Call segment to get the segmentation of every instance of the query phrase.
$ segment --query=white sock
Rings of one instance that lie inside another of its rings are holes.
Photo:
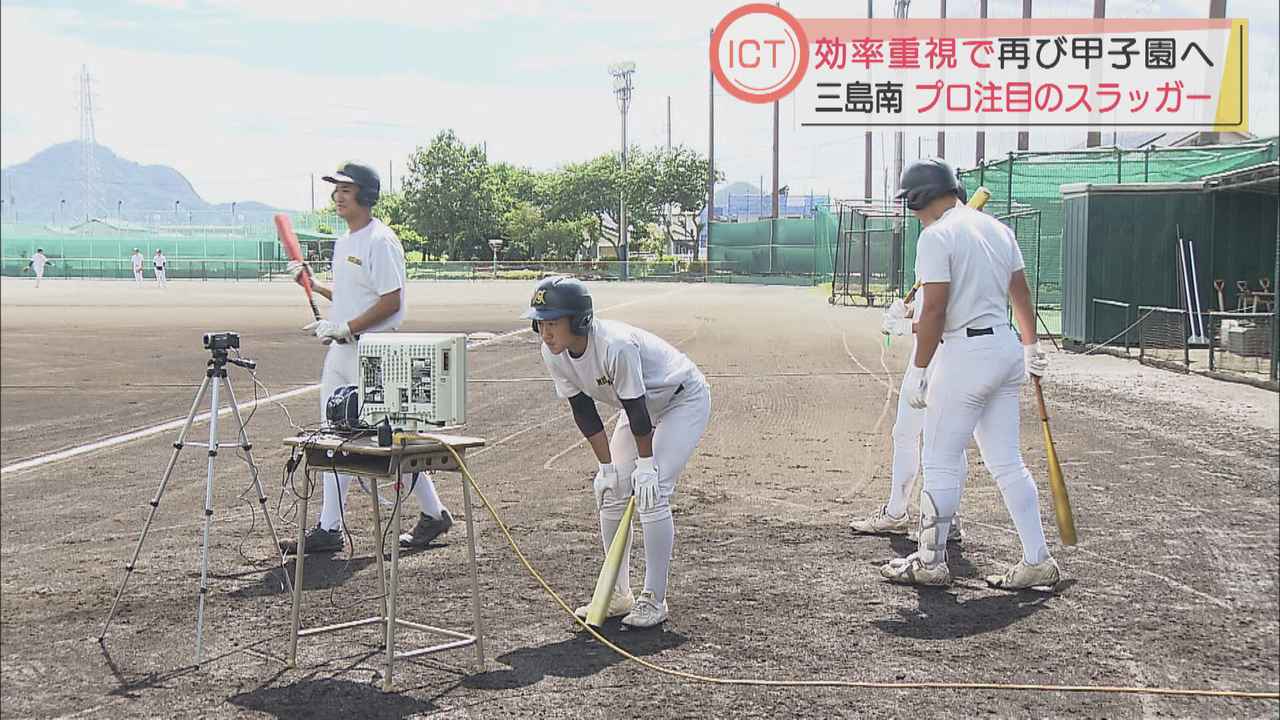
[[[424,472],[419,475],[414,487],[413,492],[419,503],[423,513],[436,519],[441,518],[444,507],[439,497],[431,474]],[[404,476],[412,482],[411,476]]]
[[[646,565],[644,590],[653,592],[656,601],[660,604],[664,603],[667,590],[669,572],[674,544],[674,521],[669,515],[663,519],[642,524],[644,539]]]
[[[633,537],[629,533],[628,540],[615,585],[615,593],[622,595],[632,595],[632,590],[630,580],[630,559]],[[601,512],[600,517],[601,538],[606,556],[610,545],[621,523],[621,517],[611,518]]]
[[[326,530],[342,530],[342,510],[345,506],[345,502],[350,478],[345,475],[337,475],[335,480],[335,473],[323,473],[322,508],[319,523],[320,527]]]
[[[1022,545],[1024,562],[1031,564],[1038,564],[1046,561],[1050,557],[1040,515],[1037,489],[1028,471],[1023,467],[1020,472],[1006,484],[999,486],[1008,511],[1016,528]]]

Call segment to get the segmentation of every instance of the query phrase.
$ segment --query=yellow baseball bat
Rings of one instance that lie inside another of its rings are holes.
[[[1057,525],[1064,545],[1072,546],[1077,543],[1077,534],[1072,511],[1063,473],[1057,457],[1056,450],[1050,429],[1047,411],[1039,376],[1032,376],[1038,402],[1049,468],[1049,481]]]
[[[593,627],[602,628],[607,617],[608,608],[621,566],[630,535],[635,506],[634,495],[628,502],[621,519],[620,524],[608,549],[604,563],[599,574],[587,615],[586,622]]]

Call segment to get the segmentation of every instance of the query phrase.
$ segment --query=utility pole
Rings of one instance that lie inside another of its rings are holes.
[[[868,201],[872,198],[873,187],[872,172],[872,160],[873,146],[872,133],[869,128],[865,133],[864,138],[864,169],[865,183],[864,196]],[[873,14],[873,0],[867,0],[867,18],[872,20]]]
[[[389,159],[388,162],[388,175],[387,179],[388,183],[388,193],[394,193],[394,185],[393,164],[393,160]]]
[[[1101,132],[1096,130],[1092,130],[1087,133],[1086,140],[1086,147],[1097,147],[1101,145]],[[1101,19],[1105,18],[1106,0],[1094,0],[1093,5],[1093,18],[1097,19]]]
[[[772,156],[772,204],[771,217],[775,219],[779,218],[779,190],[780,186],[779,167],[779,114],[780,102],[775,100],[773,104],[773,133]]]
[[[715,159],[714,129],[715,125],[714,112],[714,93],[715,79],[713,70],[709,70],[709,93],[708,98],[709,120],[708,153],[708,167],[706,213],[707,250],[706,259],[710,260],[712,225],[714,214],[714,190],[716,174]],[[698,260],[699,248],[699,239],[694,237],[694,260]],[[709,33],[710,37],[714,35],[714,28]]]
[[[1017,146],[1018,150],[1023,151],[1029,150],[1029,130],[1020,130],[1017,136]],[[1032,16],[1032,0],[1022,0],[1022,17],[1029,20]]]
[[[314,212],[315,210],[315,192],[314,173],[310,173],[310,199],[311,211]]]
[[[979,130],[976,134],[975,157],[975,164],[980,166],[985,158],[985,132]],[[988,0],[979,0],[980,19],[988,19]]]
[[[945,145],[946,135],[944,129],[939,129],[937,136],[937,147],[936,156],[941,159],[945,157]],[[940,18],[945,19],[947,16],[947,0],[940,0]]]
[[[667,134],[666,147],[669,153],[672,145],[671,118],[671,96],[667,95]]]

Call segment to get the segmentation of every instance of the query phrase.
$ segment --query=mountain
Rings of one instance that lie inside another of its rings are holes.
[[[730,195],[741,196],[760,194],[761,190],[757,185],[740,181],[736,181],[716,190],[714,195],[716,206],[727,205],[728,199]]]
[[[145,223],[178,219],[182,222],[212,223],[230,221],[233,203],[211,204],[204,200],[182,173],[168,166],[139,164],[120,157],[103,145],[92,145],[91,166],[94,179],[92,196],[86,201],[83,178],[82,144],[76,140],[55,145],[38,153],[29,160],[0,170],[0,198],[3,202],[3,219],[64,225],[82,221],[90,217],[122,218],[127,221]],[[235,213],[248,222],[255,222],[277,210],[262,203],[247,201],[235,203]]]

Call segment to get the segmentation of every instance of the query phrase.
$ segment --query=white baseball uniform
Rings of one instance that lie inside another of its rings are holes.
[[[141,286],[143,281],[143,270],[144,262],[142,254],[140,252],[136,252],[131,255],[132,270],[135,282],[138,286]]]
[[[676,482],[701,438],[710,417],[710,389],[702,373],[688,357],[656,335],[618,321],[596,319],[591,322],[587,350],[575,359],[568,350],[556,356],[543,344],[542,355],[560,398],[569,399],[583,392],[598,402],[622,410],[622,401],[643,397],[654,427],[653,454],[659,477],[659,500],[654,508],[639,513],[644,535],[646,562],[645,589],[653,592],[658,602],[664,603],[675,532],[669,500],[674,495]],[[639,453],[628,415],[622,412],[610,439],[610,458],[620,478],[631,478]],[[607,495],[600,509],[601,538],[607,552],[630,497],[630,483],[623,483],[629,492],[622,497]],[[630,596],[629,562],[631,546],[628,542],[615,590]]]
[[[166,268],[167,258],[162,252],[158,251],[153,258],[155,273],[157,284],[161,287],[165,287],[167,284]]]
[[[931,544],[921,532],[920,555],[925,564],[945,561],[945,539],[951,520],[959,506],[965,472],[964,450],[972,436],[977,442],[985,465],[994,477],[1019,534],[1025,563],[1038,564],[1048,559],[1049,554],[1041,522],[1036,486],[1022,459],[1019,444],[1019,393],[1026,372],[1019,340],[1008,322],[1009,286],[1013,273],[1025,267],[1013,231],[990,216],[959,204],[921,232],[917,257],[917,277],[924,283],[950,283],[942,341],[933,359],[927,393],[923,459],[922,527],[937,527]]]
[[[35,277],[35,284],[38,288],[44,275],[45,268],[49,261],[45,255],[38,251],[32,255],[29,261]]]
[[[383,295],[405,287],[404,249],[395,233],[379,220],[373,219],[368,225],[354,233],[344,233],[334,243],[332,302],[327,318],[336,323],[349,322],[364,313]],[[345,385],[359,385],[357,344],[333,342],[328,346],[321,377],[320,413],[323,421],[328,398],[338,388]],[[345,474],[325,473],[320,526],[327,530],[340,529],[342,522],[342,509],[351,477]],[[443,508],[430,473],[423,473],[412,489],[426,514],[439,519]],[[388,332],[398,330],[407,309],[407,299],[402,291],[400,308],[394,315],[362,332]]]

